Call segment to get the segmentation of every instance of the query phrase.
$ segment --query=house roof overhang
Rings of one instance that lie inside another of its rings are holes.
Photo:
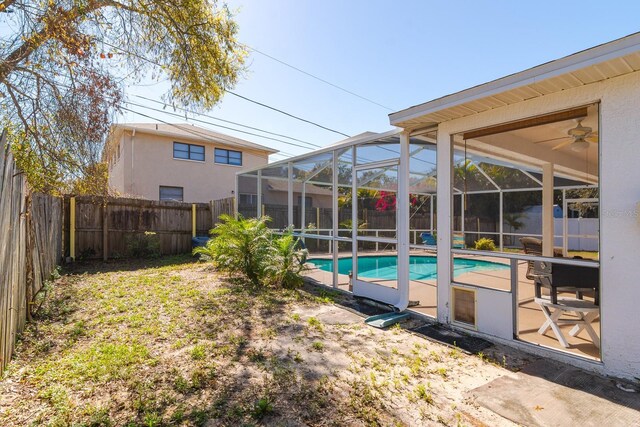
[[[258,152],[269,154],[276,154],[278,150],[235,137],[188,124],[165,124],[157,125],[153,123],[124,123],[111,126],[110,140],[118,140],[124,131],[162,136],[182,140],[204,143],[220,144],[230,147],[239,147]]]
[[[537,66],[518,73],[513,74],[402,110],[389,115],[390,123],[410,131],[435,126],[443,122],[472,115],[572,88],[582,86],[640,70],[640,32],[552,61]]]

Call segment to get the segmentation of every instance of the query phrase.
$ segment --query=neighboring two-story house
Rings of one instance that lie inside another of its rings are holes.
[[[139,197],[152,200],[169,200],[189,202],[204,202],[235,196],[235,176],[238,171],[245,168],[254,168],[268,163],[268,156],[278,151],[273,149],[244,140],[188,124],[129,123],[113,125],[102,158],[109,163],[109,184],[111,189],[124,196]]]

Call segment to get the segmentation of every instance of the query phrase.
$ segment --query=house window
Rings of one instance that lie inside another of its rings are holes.
[[[216,148],[215,151],[215,160],[214,158],[215,163],[233,165],[238,166],[242,166],[242,152],[238,151],[229,150]]]
[[[181,159],[201,161],[205,161],[205,147],[199,145],[174,142],[173,147],[173,157],[176,159]]]
[[[159,201],[176,201],[183,202],[183,187],[161,186],[159,188]]]
[[[240,193],[239,196],[239,204],[245,206],[256,206],[257,204],[257,194],[252,194]]]
[[[305,196],[305,207],[308,208],[312,207],[312,197],[310,196]],[[302,204],[302,197],[300,196],[298,196],[298,206],[301,206]]]

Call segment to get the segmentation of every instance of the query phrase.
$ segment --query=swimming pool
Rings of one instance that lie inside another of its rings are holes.
[[[397,256],[360,256],[358,259],[358,276],[362,278],[397,280]],[[410,256],[410,263],[409,268],[410,280],[422,280],[435,279],[437,276],[436,263],[436,256],[426,256],[418,255],[416,256]],[[470,259],[454,258],[454,277],[470,272],[497,270],[509,270],[509,265],[480,260]],[[332,272],[333,268],[332,259],[325,259],[315,258],[307,261],[323,271]],[[349,274],[352,270],[352,257],[343,257],[338,259],[338,270],[339,274]]]

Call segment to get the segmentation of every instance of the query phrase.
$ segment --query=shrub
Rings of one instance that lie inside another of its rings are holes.
[[[125,238],[125,242],[127,250],[127,254],[131,257],[136,258],[156,258],[160,256],[160,240],[158,235],[154,232],[148,232],[148,231],[143,234],[136,234],[132,236],[128,236]]]
[[[290,229],[281,236],[275,236],[266,225],[268,217],[246,219],[239,216],[237,219],[228,215],[221,215],[221,222],[211,232],[213,238],[203,247],[195,248],[193,252],[203,260],[213,261],[217,268],[228,273],[243,275],[255,285],[263,284],[271,286],[291,288],[300,286],[303,280],[301,275],[306,257],[307,251],[301,248],[300,240],[295,237]]]
[[[497,249],[493,240],[489,238],[482,238],[476,241],[475,242],[475,250],[495,251]]]
[[[269,285],[287,288],[295,288],[301,286],[303,282],[301,274],[304,268],[304,264],[306,260],[307,250],[301,247],[299,238],[293,236],[292,232],[289,228],[286,233],[273,239],[272,246],[269,250],[269,255],[264,271],[265,280]]]
[[[264,275],[265,260],[269,255],[273,235],[266,225],[268,217],[245,219],[241,216],[235,217],[228,215],[220,215],[220,222],[210,232],[213,238],[203,247],[198,247],[192,252],[203,260],[212,260],[218,269],[229,273],[243,275],[254,284],[259,284],[260,280]]]

